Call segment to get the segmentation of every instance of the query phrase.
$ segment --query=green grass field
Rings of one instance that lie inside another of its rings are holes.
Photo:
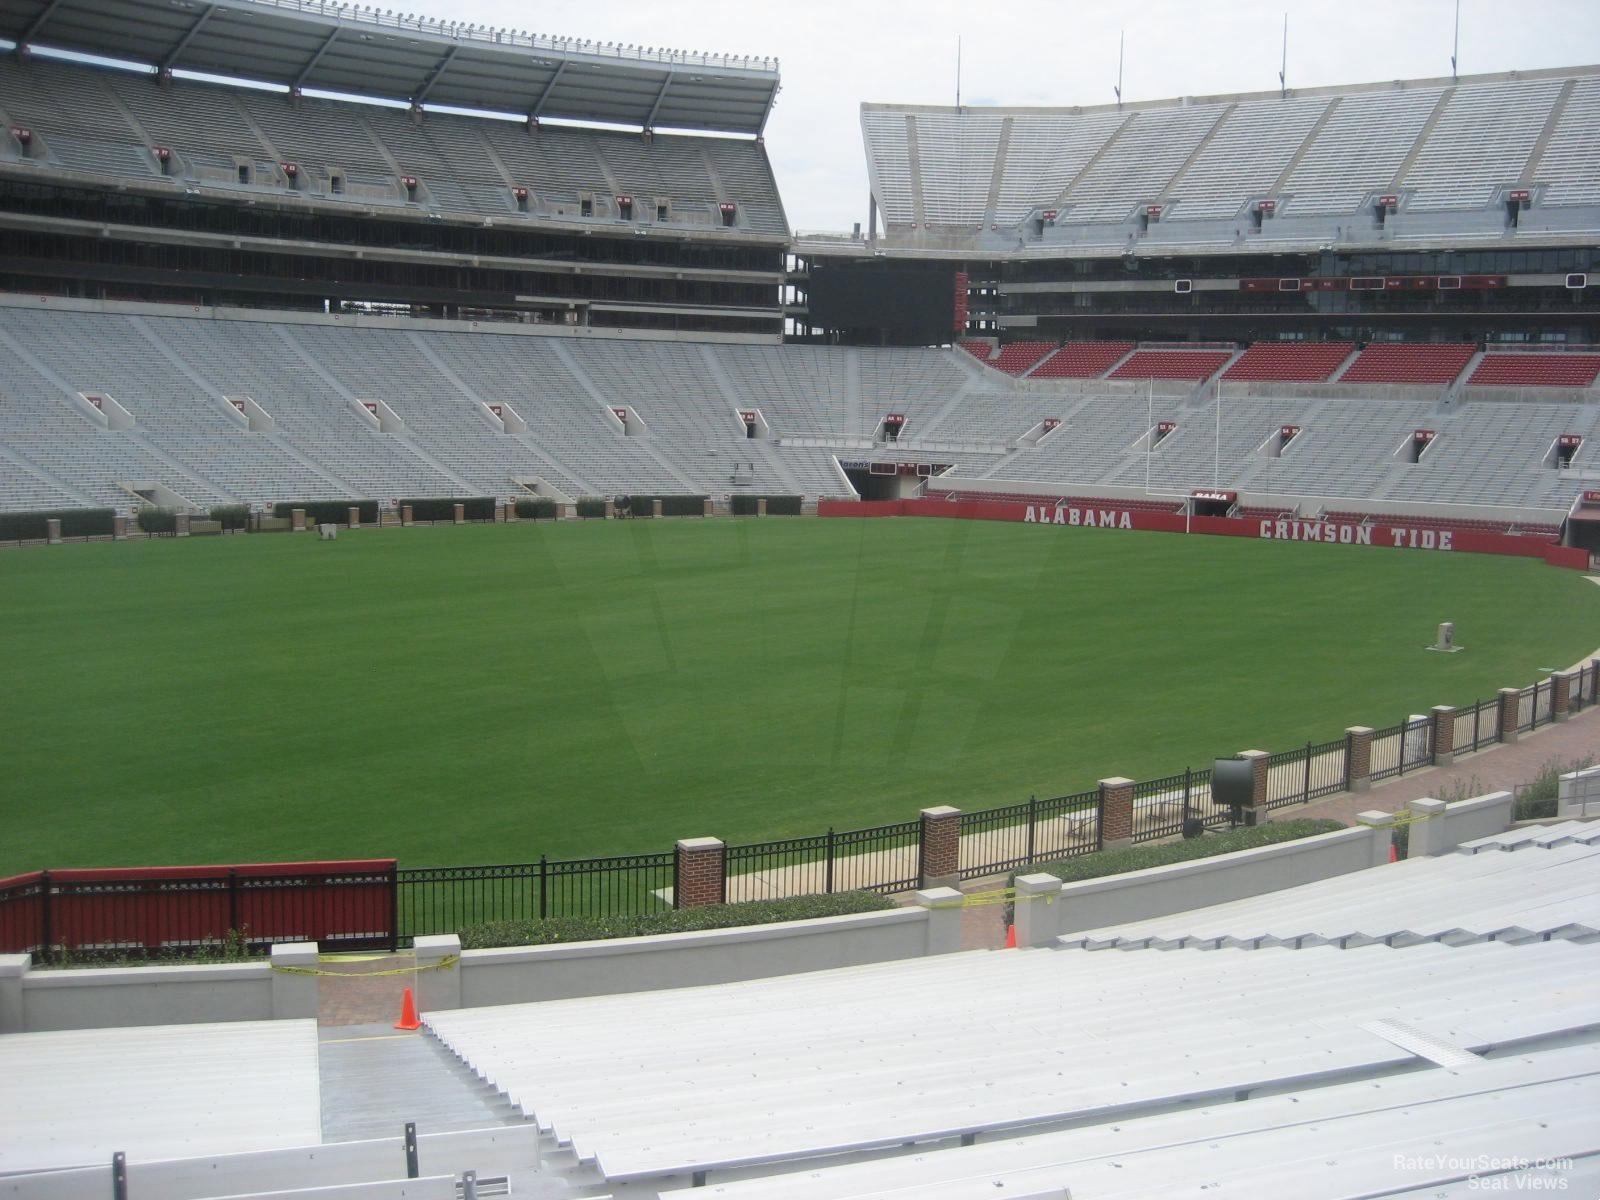
[[[538,524],[347,533],[333,543],[288,535],[81,545],[0,555],[0,724],[6,748],[0,874],[43,867],[393,856],[411,866],[666,850],[677,837],[711,835],[741,841],[909,819],[926,804],[976,808],[1088,788],[1098,776],[1165,774],[1252,746],[1276,751],[1535,680],[1541,667],[1565,668],[1600,645],[1600,587],[1532,560],[958,521],[769,520]],[[1450,657],[1422,650],[1447,618],[1467,651]]]

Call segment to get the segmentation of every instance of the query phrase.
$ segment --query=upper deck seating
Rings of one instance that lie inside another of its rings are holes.
[[[1340,378],[1340,383],[1403,384],[1450,384],[1459,376],[1477,349],[1471,343],[1375,343],[1366,347]]]
[[[1039,364],[1029,373],[1031,378],[1099,378],[1122,358],[1134,349],[1134,343],[1117,341],[1086,341],[1067,343]]]
[[[1276,343],[1263,342],[1254,344],[1224,372],[1222,379],[1236,381],[1320,382],[1328,380],[1352,353],[1355,344],[1348,342],[1308,343],[1292,342]]]
[[[1600,371],[1600,355],[1578,354],[1538,354],[1488,353],[1481,361],[1467,381],[1469,385],[1588,388],[1593,386]]]
[[[1200,381],[1208,378],[1228,361],[1230,354],[1226,351],[1141,350],[1134,353],[1108,376],[1113,379],[1163,379]]]

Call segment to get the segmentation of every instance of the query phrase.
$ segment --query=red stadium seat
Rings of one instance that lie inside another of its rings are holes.
[[[1226,363],[1231,356],[1227,351],[1197,351],[1141,350],[1130,357],[1109,376],[1114,379],[1165,379],[1201,381],[1208,378]]]
[[[1367,347],[1339,379],[1340,383],[1446,385],[1457,379],[1478,348],[1470,343],[1413,344],[1409,343],[1376,343]]]
[[[1468,381],[1469,385],[1589,388],[1600,374],[1600,354],[1486,354]]]
[[[1354,351],[1354,343],[1348,342],[1306,343],[1255,343],[1224,372],[1223,379],[1246,381],[1319,382],[1328,380]]]
[[[1113,341],[1066,342],[1060,349],[1037,365],[1029,374],[1029,378],[1098,378],[1134,349],[1134,343]]]

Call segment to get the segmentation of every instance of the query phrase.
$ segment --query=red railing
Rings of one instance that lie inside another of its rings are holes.
[[[65,952],[95,955],[200,950],[240,943],[258,947],[277,942],[313,941],[355,948],[393,948],[397,939],[395,859],[178,867],[45,870],[0,880],[0,953],[32,953],[47,960]]]

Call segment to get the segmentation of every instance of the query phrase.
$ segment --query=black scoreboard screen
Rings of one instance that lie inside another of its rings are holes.
[[[945,344],[953,339],[955,271],[949,266],[817,259],[811,260],[808,299],[810,325],[854,336],[850,340],[916,345]]]

